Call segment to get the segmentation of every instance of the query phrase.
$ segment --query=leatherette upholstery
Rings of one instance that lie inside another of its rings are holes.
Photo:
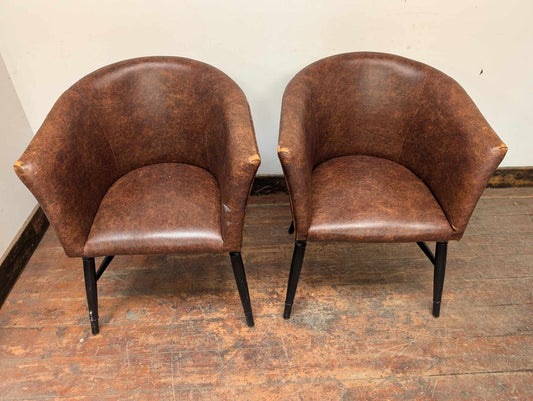
[[[68,256],[92,256],[104,254],[143,253],[168,253],[180,251],[240,251],[245,207],[253,179],[260,162],[252,121],[246,97],[234,81],[216,68],[194,60],[174,57],[147,57],[128,60],[107,66],[90,74],[76,83],[59,98],[25,152],[15,164],[17,174],[37,198],[56,232]]]
[[[315,168],[312,179],[312,205],[311,222],[308,234],[308,240],[329,240],[363,242],[383,242],[433,240],[452,237],[453,231],[438,203],[426,185],[408,169],[387,159],[373,156],[356,155],[337,157],[322,163]]]
[[[343,54],[319,60],[299,72],[288,85],[283,96],[278,153],[288,185],[297,240],[393,241],[456,240],[461,238],[476,204],[490,177],[505,155],[507,148],[485,120],[473,102],[457,82],[438,70],[418,62],[390,54],[361,52]],[[443,223],[442,215],[446,218],[448,226]]]

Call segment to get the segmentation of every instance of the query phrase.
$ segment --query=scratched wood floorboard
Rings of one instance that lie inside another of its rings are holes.
[[[309,243],[291,320],[285,322],[281,317],[293,238],[286,233],[291,216],[287,195],[280,194],[252,197],[247,211],[243,253],[256,321],[252,330],[245,326],[228,255],[117,256],[99,283],[101,335],[91,337],[87,317],[81,260],[66,258],[55,234],[50,228],[0,311],[0,400],[362,400],[533,400],[533,188],[486,189],[462,241],[450,243],[441,318],[431,317],[432,267],[415,244],[373,244]]]

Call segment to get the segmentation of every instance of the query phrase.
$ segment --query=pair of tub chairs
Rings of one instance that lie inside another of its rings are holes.
[[[245,206],[260,161],[247,99],[236,83],[219,70],[191,59],[168,57],[148,57],[124,61],[102,68],[78,81],[60,97],[23,155],[15,164],[16,173],[37,198],[69,257],[82,257],[90,321],[93,335],[99,333],[97,281],[115,255],[202,252],[229,252],[248,327],[254,324],[241,250]],[[349,53],[323,59],[302,70],[289,82],[283,97],[278,152],[288,186],[296,245],[290,269],[284,317],[289,318],[302,265],[307,241],[416,242],[434,265],[433,316],[439,316],[448,240],[460,240],[480,195],[507,149],[459,84],[434,68],[402,57],[377,53]],[[435,255],[424,241],[436,241]],[[105,257],[97,270],[95,257]]]

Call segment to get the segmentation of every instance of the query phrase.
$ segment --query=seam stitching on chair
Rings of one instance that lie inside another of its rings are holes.
[[[407,168],[402,162],[402,156],[404,152],[405,143],[408,136],[412,135],[412,131],[411,128],[415,120],[414,116],[418,115],[422,106],[422,102],[418,102],[417,108],[411,121],[407,126],[406,131],[400,152],[398,160],[398,164],[402,166]],[[454,232],[458,230],[451,224],[451,223],[444,209],[440,203],[433,191],[422,178],[417,174],[412,169],[408,168],[415,176],[419,178],[422,182],[429,190],[439,206],[443,213],[448,223]],[[427,86],[428,80],[428,74],[426,74],[421,85],[419,90],[417,92],[417,97],[423,93]]]
[[[74,92],[87,103],[87,108],[92,117],[103,133],[105,135],[103,135],[113,156],[113,160],[118,171],[119,169],[119,165],[114,151],[109,140],[109,137],[107,132],[103,127],[98,119],[97,119],[88,99],[83,95],[79,93],[76,89],[70,89]]]
[[[79,93],[76,89],[69,89],[76,94],[87,103],[87,109],[98,126],[101,130],[108,146],[112,154],[114,163],[118,174],[119,170],[119,165],[114,151],[110,143],[107,132],[100,123],[101,122],[97,119],[88,99],[83,95]],[[83,252],[85,255],[87,241],[93,226],[94,220],[98,211],[99,207],[98,206],[96,213],[93,215],[91,223],[84,242],[83,248]],[[107,187],[106,194],[109,189]]]
[[[418,104],[415,112],[409,124],[408,123],[405,129],[405,133],[401,148],[400,149],[400,153],[398,156],[398,163],[401,164],[402,156],[404,152],[405,141],[406,142],[407,141],[407,137],[410,136],[412,131],[411,128],[413,126],[415,119],[414,117],[418,114],[422,106],[421,102],[418,102]],[[422,84],[421,84],[419,89],[417,92],[417,98],[423,93],[426,88],[428,76],[427,73],[424,77]]]
[[[311,111],[313,115],[314,129],[315,130],[314,135],[315,135],[314,142],[315,146],[312,146],[313,142],[308,146],[311,146],[310,152],[312,156],[311,164],[311,175],[309,192],[308,197],[308,206],[306,226],[305,233],[305,238],[307,239],[312,217],[312,183],[313,179],[312,177],[315,166],[316,160],[316,148],[318,148],[318,141],[320,133],[319,132],[319,127],[317,115],[314,102],[310,101]],[[309,87],[309,95],[310,99],[313,99],[313,88]],[[295,227],[296,229],[296,222],[294,222]]]

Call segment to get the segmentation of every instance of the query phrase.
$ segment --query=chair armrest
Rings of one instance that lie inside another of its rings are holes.
[[[490,126],[462,87],[451,78],[443,74],[435,74],[426,78],[425,97],[430,100],[421,104],[418,114],[405,141],[399,161],[409,168],[423,180],[433,193],[443,210],[451,226],[455,232],[454,239],[461,239],[471,215],[482,193],[495,170],[506,154],[507,148]]]
[[[29,145],[14,167],[17,174],[38,200],[58,236],[66,254],[70,256],[83,256],[83,248],[94,218],[102,198],[107,190],[117,177],[117,170],[114,156],[102,130],[92,116],[86,101],[73,90],[69,90],[60,97]]]
[[[244,219],[246,206],[256,172],[261,161],[256,141],[250,110],[244,93],[238,88],[232,80],[221,88],[219,118],[219,126],[225,127],[223,135],[214,128],[207,138],[209,168],[216,178],[219,186],[221,207],[221,227],[224,244],[224,250],[231,252],[241,250]]]
[[[316,126],[309,102],[310,98],[310,91],[302,80],[296,77],[289,84],[285,90],[282,103],[280,127],[278,146],[278,154],[283,170],[287,184],[296,236],[296,240],[306,240],[311,219],[312,173],[315,161],[316,139]]]

